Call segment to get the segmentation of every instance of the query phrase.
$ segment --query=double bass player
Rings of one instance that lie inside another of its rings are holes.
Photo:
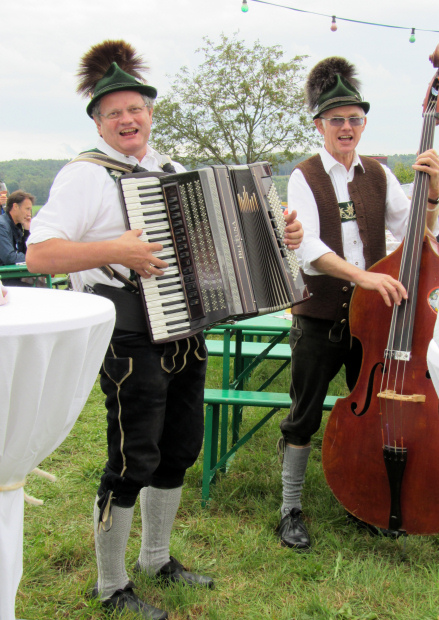
[[[409,201],[391,171],[374,160],[358,155],[356,149],[366,125],[370,104],[361,98],[355,67],[344,58],[330,57],[321,61],[311,70],[306,83],[307,102],[317,129],[324,139],[324,145],[318,154],[299,164],[292,173],[288,187],[288,210],[296,210],[304,230],[303,242],[297,252],[312,298],[305,303],[292,309],[293,319],[290,341],[292,356],[290,395],[293,401],[288,416],[281,422],[283,461],[283,500],[278,534],[283,545],[297,549],[308,549],[312,543],[303,518],[301,496],[311,445],[311,438],[320,427],[324,400],[330,382],[344,365],[346,369],[346,382],[351,391],[356,384],[361,365],[362,354],[360,343],[351,337],[349,326],[349,304],[354,285],[380,293],[385,305],[399,304],[408,297],[404,286],[388,274],[367,272],[369,267],[385,256],[385,230],[386,226],[400,242],[406,232],[409,210]],[[427,227],[436,234],[439,208],[439,156],[431,149],[419,154],[413,168],[429,174]]]

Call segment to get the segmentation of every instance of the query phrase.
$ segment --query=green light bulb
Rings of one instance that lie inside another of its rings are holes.
[[[249,9],[247,0],[242,0],[242,2],[241,11],[245,13],[248,12]]]
[[[414,43],[416,39],[415,38],[415,28],[412,28],[411,34],[409,40],[409,42]]]

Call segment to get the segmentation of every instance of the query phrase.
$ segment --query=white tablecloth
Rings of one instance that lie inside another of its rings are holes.
[[[429,344],[427,352],[427,363],[430,375],[434,386],[439,397],[439,313],[435,325],[432,339]]]
[[[74,292],[32,288],[10,287],[9,292],[9,303],[0,307],[0,488],[18,483],[47,456],[60,445],[72,428],[87,399],[96,378],[113,330],[115,313],[113,303],[101,297]],[[22,572],[23,488],[0,492],[0,620],[15,620],[15,597]]]

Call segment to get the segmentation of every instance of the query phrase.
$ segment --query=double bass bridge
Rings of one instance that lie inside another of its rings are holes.
[[[415,403],[417,402],[421,403],[426,402],[426,396],[421,394],[417,394],[407,395],[397,393],[393,390],[385,390],[377,394],[377,397],[389,400],[400,401]]]

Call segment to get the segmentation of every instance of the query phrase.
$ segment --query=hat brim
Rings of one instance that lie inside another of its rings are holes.
[[[88,115],[92,118],[92,111],[94,107],[99,100],[106,95],[114,92],[131,91],[138,92],[141,94],[145,95],[154,100],[156,99],[157,95],[157,90],[153,87],[149,85],[144,84],[134,85],[129,85],[125,83],[120,85],[121,86],[112,85],[105,88],[96,93],[87,106],[86,110]]]
[[[313,121],[322,116],[321,115],[325,112],[331,109],[346,106],[359,106],[367,114],[370,109],[370,103],[363,101],[359,101],[353,97],[340,97],[324,102],[319,108],[315,116],[313,116]]]

